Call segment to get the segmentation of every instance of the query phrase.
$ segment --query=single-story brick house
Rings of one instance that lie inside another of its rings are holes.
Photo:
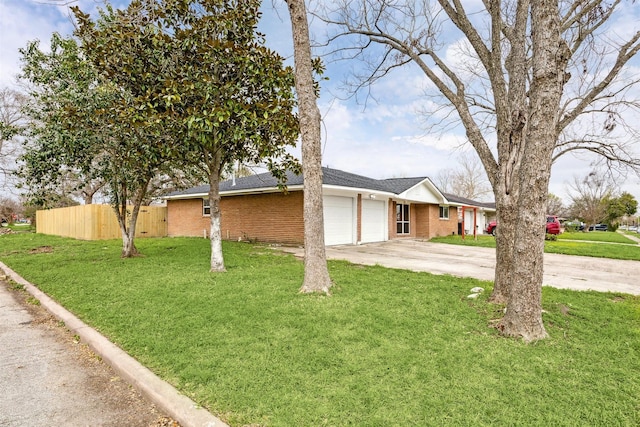
[[[437,236],[456,234],[461,231],[468,234],[481,233],[489,219],[496,213],[492,206],[441,192],[428,177],[400,178],[378,180],[334,169],[323,168],[323,196],[325,231],[325,244],[330,245],[367,243],[407,237],[428,239]],[[277,180],[269,173],[223,181],[220,185],[221,203],[221,230],[224,240],[254,239],[258,241],[291,244],[303,244],[303,176],[288,172],[287,177],[287,194],[277,188]],[[210,228],[208,193],[208,184],[166,195],[168,236],[207,236]]]

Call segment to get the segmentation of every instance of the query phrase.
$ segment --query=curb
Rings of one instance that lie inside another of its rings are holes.
[[[134,387],[144,396],[178,422],[184,427],[229,427],[229,426],[187,397],[180,393],[171,385],[158,377],[151,371],[95,330],[87,325],[40,290],[34,285],[27,281],[0,261],[0,268],[15,282],[23,286],[34,297],[39,300],[41,305],[59,320],[63,322],[70,331],[75,334],[109,365],[126,381]]]

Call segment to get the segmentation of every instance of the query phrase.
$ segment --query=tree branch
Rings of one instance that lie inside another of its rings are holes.
[[[638,31],[628,42],[621,46],[614,64],[605,77],[586,94],[582,98],[582,99],[572,111],[564,115],[558,123],[557,131],[560,133],[583,112],[604,90],[608,88],[617,76],[625,64],[640,51],[640,31]]]

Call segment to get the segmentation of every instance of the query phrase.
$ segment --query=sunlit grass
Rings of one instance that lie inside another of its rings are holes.
[[[603,242],[575,241],[561,239],[557,241],[545,241],[545,253],[552,253],[596,257],[627,260],[640,260],[640,245],[615,244]],[[432,237],[431,242],[443,243],[460,245],[495,248],[495,239],[491,236],[478,236],[478,240],[468,237],[464,240],[459,236]],[[596,232],[599,234],[616,234],[618,233]],[[595,233],[591,231],[590,235]]]
[[[330,272],[335,284],[332,297],[299,294],[303,271],[301,261],[263,247],[240,243],[224,243],[227,274],[208,273],[208,241],[188,238],[137,240],[144,257],[120,259],[120,241],[86,242],[36,235],[0,236],[0,258],[168,381],[234,426],[439,426],[443,425],[484,426],[634,426],[640,424],[640,299],[629,295],[566,291],[543,287],[543,315],[550,339],[530,345],[501,337],[488,325],[502,314],[502,308],[486,302],[492,284],[485,282],[331,261]],[[465,298],[474,285],[488,289],[477,301]]]
[[[460,245],[481,247],[485,247],[496,248],[495,237],[488,235],[479,235],[475,238],[472,236],[467,236],[463,239],[460,235],[449,235],[445,236],[435,237],[429,240],[432,242],[441,243],[455,244]]]
[[[622,234],[615,232],[592,231],[590,232],[566,232],[558,235],[558,240],[578,240],[585,241],[608,242],[615,243],[636,244],[636,243]]]

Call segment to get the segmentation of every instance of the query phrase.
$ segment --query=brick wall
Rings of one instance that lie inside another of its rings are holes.
[[[450,235],[457,232],[458,228],[458,221],[456,207],[450,207],[449,220],[439,219],[439,206],[427,204],[410,204],[410,233],[406,234],[398,235],[397,232],[395,212],[396,212],[396,202],[391,202],[389,216],[389,239],[407,237],[428,239],[438,236]]]
[[[452,235],[452,233],[457,234],[458,228],[458,217],[456,207],[449,207],[449,219],[439,219],[439,205],[417,205],[420,207],[418,217],[420,228],[417,237],[425,238],[429,239],[438,236]]]
[[[286,195],[281,193],[270,193],[266,194],[222,197],[221,202],[221,228],[222,238],[226,240],[255,239],[260,242],[273,242],[289,244],[302,244],[304,239],[303,208],[303,196],[302,191],[295,191]],[[202,199],[189,199],[185,200],[168,200],[168,211],[169,236],[203,236],[203,230],[207,230],[208,236],[210,225],[210,217],[202,215]]]
[[[416,232],[416,237],[421,238],[427,239],[431,238],[430,232],[432,225],[433,219],[431,215],[431,209],[432,205],[416,205],[416,213],[414,217],[415,221],[412,225]],[[436,213],[438,213],[437,210],[438,206],[434,206],[436,207]],[[437,215],[435,220],[438,220]]]
[[[396,202],[389,199],[388,206],[388,238],[391,239],[396,238],[397,233],[396,232],[397,228],[396,227]]]
[[[210,216],[203,216],[202,207],[202,198],[195,199],[173,200],[167,200],[167,212],[168,236],[172,237],[181,236],[204,236],[204,231],[209,237],[210,223]]]

